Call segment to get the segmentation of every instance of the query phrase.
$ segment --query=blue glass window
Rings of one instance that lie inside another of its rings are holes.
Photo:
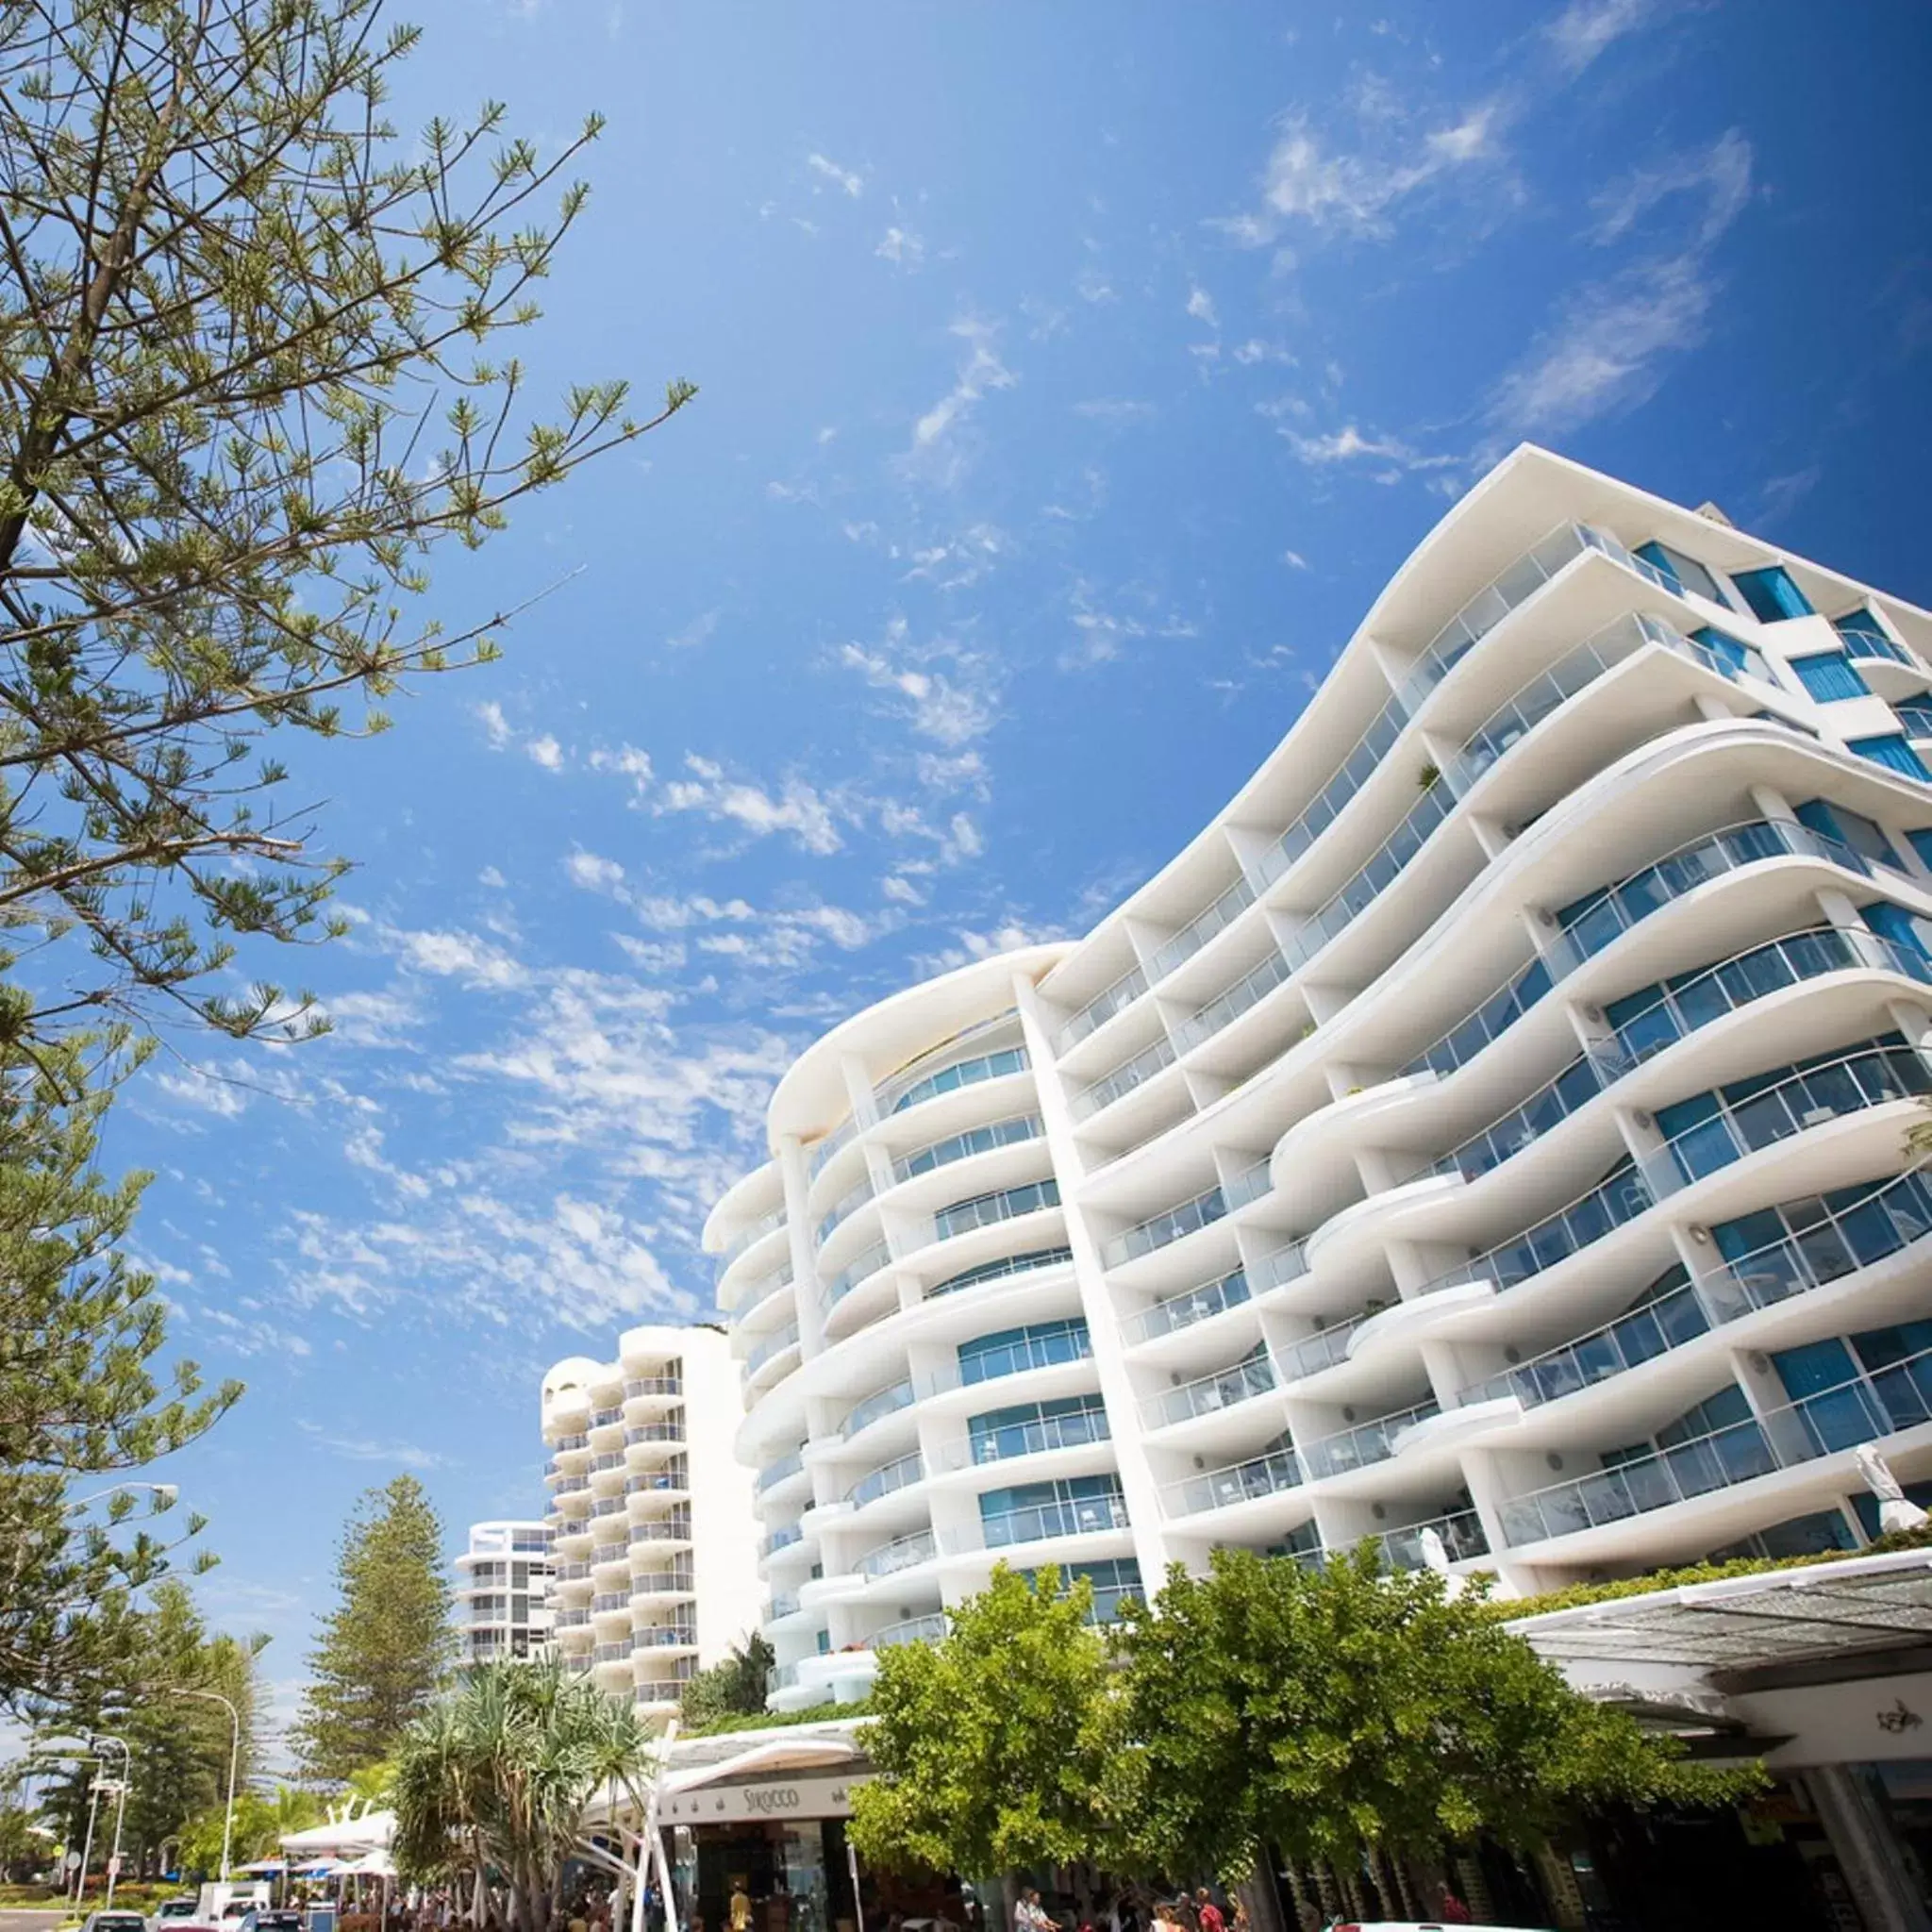
[[[1896,701],[1893,707],[1894,712],[1909,737],[1917,739],[1932,738],[1932,698],[1908,698]]]
[[[1815,614],[1813,608],[1782,566],[1772,566],[1764,569],[1733,574],[1733,581],[1751,610],[1762,622],[1771,623]]]
[[[1825,702],[1870,695],[1870,687],[1842,652],[1827,652],[1794,658],[1790,660],[1790,667],[1799,677],[1807,692],[1815,701]]]
[[[1795,815],[1807,827],[1850,849],[1867,861],[1899,871],[1899,858],[1884,832],[1874,822],[1845,807],[1818,799],[1805,802],[1794,808]]]
[[[1868,1491],[1861,1491],[1850,1498],[1853,1508],[1868,1539],[1876,1539],[1881,1532],[1878,1500]],[[1932,1508],[1932,1481],[1903,1484],[1906,1499],[1921,1507]]]
[[[1074,1318],[996,1332],[958,1345],[958,1357],[961,1382],[967,1386],[1030,1368],[1083,1359],[1091,1354],[1091,1339],[1085,1320]]]
[[[1710,1560],[1717,1562],[1752,1557],[1778,1559],[1855,1549],[1857,1542],[1842,1513],[1835,1508],[1774,1524],[1710,1552]]]
[[[1922,780],[1932,780],[1932,774],[1901,733],[1848,741],[1847,748],[1857,756],[1887,768]]]
[[[1711,574],[1701,562],[1657,541],[1651,541],[1636,547],[1635,554],[1655,568],[1681,592],[1688,591],[1701,595],[1713,603],[1722,604],[1725,601]]]
[[[1928,869],[1932,871],[1932,827],[1907,831],[1905,835],[1919,858]]]
[[[1762,656],[1754,648],[1715,626],[1704,625],[1690,633],[1693,641],[1700,643],[1730,667],[1733,672],[1748,672],[1770,682],[1771,676]]]
[[[1835,628],[1845,638],[1859,637],[1872,638],[1887,643],[1890,641],[1880,620],[1868,608],[1861,607],[1832,621]]]
[[[1928,949],[1925,936],[1922,929],[1924,924],[1905,908],[1890,902],[1881,901],[1862,908],[1861,916],[1872,930],[1923,958],[1932,959],[1932,949]]]

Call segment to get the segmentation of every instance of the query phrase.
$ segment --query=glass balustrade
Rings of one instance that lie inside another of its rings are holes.
[[[1156,980],[1165,976],[1227,926],[1255,901],[1256,891],[1245,876],[1239,877],[1196,916],[1156,949],[1149,959],[1150,975]]]
[[[1229,1209],[1219,1185],[1126,1229],[1105,1243],[1101,1252],[1104,1265],[1113,1268],[1166,1246],[1224,1218]]]
[[[874,1632],[867,1641],[869,1647],[875,1651],[910,1643],[937,1641],[945,1636],[950,1622],[943,1611],[936,1611],[900,1621]]]
[[[593,1615],[628,1611],[630,1598],[627,1591],[600,1592],[592,1596],[590,1607]]]
[[[775,1593],[769,1601],[766,1607],[766,1621],[770,1622],[797,1613],[802,1608],[800,1598],[795,1592],[787,1591]]]
[[[1550,991],[1555,980],[1548,965],[1540,958],[1516,973],[1473,1010],[1399,1071],[1406,1077],[1428,1071],[1442,1078],[1474,1058]]]
[[[894,1181],[903,1181],[980,1153],[1038,1140],[1043,1135],[1043,1124],[1038,1113],[1026,1113],[961,1132],[894,1161],[892,1170]]]
[[[625,1441],[626,1447],[658,1442],[678,1443],[687,1440],[683,1420],[677,1420],[633,1425],[625,1430]]]
[[[872,1424],[910,1405],[915,1399],[915,1387],[909,1377],[875,1392],[854,1405],[834,1430],[837,1435],[848,1441]]]
[[[1465,1181],[1477,1179],[1535,1141],[1611,1084],[1626,1067],[1622,1058],[1591,1052],[1578,1058],[1525,1102],[1439,1158],[1424,1157],[1412,1163],[1391,1161],[1392,1177],[1398,1185],[1429,1174],[1459,1174]]]
[[[800,1664],[797,1660],[773,1666],[767,1673],[766,1684],[768,1694],[792,1688],[798,1683]]]
[[[826,1306],[834,1307],[859,1284],[888,1265],[892,1257],[888,1243],[881,1239],[864,1250],[826,1283]]]
[[[1059,1205],[1058,1182],[1049,1177],[963,1200],[938,1210],[934,1217],[934,1240],[942,1240]]]
[[[1923,675],[1924,668],[1914,655],[1889,636],[1877,631],[1874,620],[1870,627],[1840,621],[1834,625],[1848,655],[1855,659],[1887,659]]]
[[[1302,1458],[1311,1477],[1332,1476],[1373,1465],[1389,1458],[1394,1452],[1399,1436],[1414,1424],[1439,1413],[1438,1406],[1432,1399],[1406,1409],[1328,1435],[1301,1448]]]
[[[802,1444],[800,1449],[763,1469],[758,1474],[756,1486],[759,1493],[775,1487],[789,1478],[803,1472]]]
[[[1318,794],[1263,855],[1256,869],[1264,885],[1277,879],[1302,856],[1384,761],[1407,723],[1407,708],[1399,694],[1388,700]]]
[[[1346,1360],[1353,1337],[1371,1316],[1363,1313],[1318,1329],[1314,1333],[1275,1351],[1279,1372],[1283,1382],[1293,1382]]]
[[[626,1562],[628,1556],[628,1541],[597,1543],[592,1550],[592,1565]]]
[[[877,1102],[881,1115],[907,1110],[928,1099],[975,1084],[1024,1071],[1030,1062],[1024,1047],[1012,1047],[960,1061],[919,1079],[896,1092],[890,1084],[878,1091]]]
[[[1308,1263],[1305,1242],[1295,1239],[1274,1249],[1246,1271],[1253,1292],[1258,1294],[1291,1282],[1308,1273]]]
[[[633,1631],[634,1648],[648,1649],[692,1646],[697,1642],[695,1627],[691,1625],[647,1625]]]
[[[860,1124],[856,1117],[849,1117],[840,1126],[815,1143],[807,1158],[808,1180],[814,1181],[835,1155],[854,1139],[859,1130]]]
[[[735,1330],[743,1326],[781,1293],[788,1293],[794,1286],[792,1278],[781,1269],[748,1287],[727,1316],[729,1326]]]
[[[1223,1185],[1223,1192],[1229,1211],[1234,1212],[1271,1192],[1273,1186],[1270,1157],[1264,1157],[1241,1170]]]
[[[1086,1119],[1143,1084],[1175,1059],[1175,1051],[1171,1040],[1165,1035],[1070,1096],[1070,1109],[1075,1119]]]
[[[592,1501],[591,1514],[594,1519],[620,1513],[626,1507],[623,1495],[598,1498]]]
[[[857,1509],[924,1479],[925,1472],[922,1456],[916,1451],[865,1474],[846,1491],[844,1500],[850,1507]]]
[[[1163,1496],[1169,1517],[1186,1516],[1277,1494],[1299,1487],[1304,1479],[1299,1460],[1292,1449],[1282,1445],[1240,1462],[1190,1476],[1164,1488]]]
[[[632,1524],[630,1540],[632,1544],[691,1541],[691,1525],[688,1519],[673,1518]]]
[[[817,1224],[815,1241],[822,1248],[833,1231],[855,1211],[872,1200],[874,1192],[870,1175],[863,1177],[829,1209]]]
[[[1712,1236],[1721,1257],[1700,1279],[1702,1293],[1717,1321],[1727,1322],[1840,1279],[1860,1268],[1876,1264],[1932,1233],[1932,1183],[1920,1172],[1910,1172],[1895,1178],[1876,1180],[1790,1202],[1712,1228]]]
[[[1058,1036],[1058,1044],[1063,1052],[1071,1048],[1118,1012],[1124,1010],[1149,989],[1149,981],[1143,969],[1137,964],[1097,994],[1069,1019]]]
[[[1186,1327],[1231,1307],[1244,1304],[1251,1298],[1245,1272],[1238,1268],[1220,1278],[1169,1297],[1133,1316],[1123,1324],[1129,1342],[1143,1342]]]
[[[682,1377],[674,1374],[627,1378],[623,1385],[625,1402],[647,1397],[680,1397],[683,1392]]]
[[[775,1526],[759,1541],[758,1553],[760,1558],[767,1558],[775,1553],[803,1541],[803,1530],[800,1524],[795,1523]]]
[[[1112,1530],[1124,1530],[1129,1526],[1124,1499],[1117,1496],[1064,1498],[1022,1507],[983,1517],[978,1524],[982,1547],[990,1549]]]
[[[1649,1360],[1708,1331],[1712,1321],[1693,1284],[1688,1281],[1571,1342],[1546,1352],[1461,1391],[1458,1406],[1513,1395],[1526,1408],[1581,1391]]]
[[[591,1661],[596,1664],[628,1662],[631,1647],[626,1641],[596,1644],[591,1652]]]
[[[934,1284],[924,1290],[923,1299],[933,1299],[996,1280],[1072,1262],[1071,1249],[1063,1245],[1039,1250],[1029,1251],[975,1266]]]
[[[1441,1538],[1445,1555],[1452,1563],[1491,1555],[1489,1541],[1477,1512],[1471,1507],[1441,1514],[1425,1522],[1386,1532],[1377,1539],[1386,1566],[1398,1571],[1419,1571],[1427,1567],[1422,1541],[1424,1531],[1432,1530]]]
[[[619,1425],[623,1420],[622,1405],[613,1405],[593,1410],[590,1418],[590,1426],[591,1430]]]
[[[1245,1012],[1291,977],[1294,968],[1278,949],[1272,948],[1265,958],[1173,1027],[1173,1037],[1179,1051],[1186,1052],[1207,1040]]]
[[[1655,1195],[1641,1173],[1626,1158],[1595,1188],[1564,1209],[1460,1266],[1442,1272],[1421,1291],[1424,1294],[1465,1280],[1491,1280],[1499,1292],[1556,1265],[1655,1205]]]
[[[758,1241],[784,1225],[786,1218],[785,1208],[781,1205],[748,1224],[720,1253],[717,1272],[722,1275],[735,1260]]]
[[[693,1588],[693,1571],[688,1564],[654,1571],[638,1571],[633,1574],[632,1594],[674,1594],[691,1591]]]
[[[1264,1347],[1259,1345],[1247,1357],[1233,1366],[1158,1392],[1141,1403],[1142,1419],[1147,1428],[1158,1429],[1237,1406],[1259,1395],[1274,1391],[1276,1386],[1274,1370]]]
[[[796,1346],[799,1341],[798,1324],[794,1321],[766,1338],[753,1348],[746,1357],[745,1367],[747,1374],[754,1374],[765,1365],[786,1351]]]
[[[1919,1055],[1901,1041],[1873,1044],[1821,1063],[1775,1073],[1700,1095],[1668,1110],[1672,1115],[1688,1108],[1704,1116],[1667,1141],[1661,1153],[1647,1158],[1646,1168],[1658,1191],[1695,1181],[1744,1157],[1830,1120],[1932,1091],[1932,1079]]]
[[[1871,1373],[1862,1371],[1840,1383],[1712,1432],[1505,1502],[1501,1514],[1507,1541],[1518,1546],[1621,1521],[1890,1436],[1932,1417],[1932,1350]]]
[[[558,1438],[552,1445],[554,1453],[559,1455],[584,1451],[588,1448],[588,1436],[581,1431]]]
[[[922,1529],[876,1547],[858,1559],[856,1568],[858,1574],[872,1579],[877,1579],[899,1572],[934,1557],[937,1553],[936,1540],[931,1529]]]
[[[1110,1424],[1098,1397],[1084,1398],[1090,1406],[974,1429],[965,1441],[947,1449],[941,1465],[950,1471],[969,1467],[982,1467],[1061,1449],[1089,1446],[1110,1441]]]

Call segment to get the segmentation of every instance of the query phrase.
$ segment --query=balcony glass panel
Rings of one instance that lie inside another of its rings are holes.
[[[1462,1391],[1461,1405],[1513,1394],[1526,1408],[1556,1400],[1636,1367],[1708,1331],[1711,1319],[1695,1289],[1680,1267],[1668,1271],[1644,1302],[1609,1324]]]
[[[1070,1096],[1070,1109],[1076,1119],[1085,1119],[1140,1086],[1175,1059],[1174,1043],[1164,1035],[1148,1047],[1126,1059]]]
[[[1260,1261],[1247,1271],[1251,1289],[1257,1294],[1297,1279],[1309,1271],[1305,1242],[1297,1240],[1287,1242],[1261,1257]]]
[[[856,1567],[858,1574],[874,1579],[889,1575],[931,1558],[938,1553],[936,1541],[931,1529],[924,1529],[896,1539],[873,1550],[859,1559]]]
[[[1210,1037],[1256,1005],[1292,975],[1293,966],[1278,950],[1272,950],[1261,961],[1208,1002],[1175,1024],[1173,1036],[1180,1051],[1185,1052]]]
[[[1317,795],[1263,857],[1257,869],[1265,885],[1279,877],[1315,841],[1383,762],[1407,722],[1407,708],[1402,696],[1391,697]]]
[[[1302,1457],[1311,1477],[1324,1477],[1373,1465],[1392,1456],[1397,1438],[1408,1427],[1440,1412],[1433,1400],[1332,1434],[1303,1447]]]
[[[1215,1280],[1169,1297],[1129,1319],[1124,1325],[1128,1341],[1140,1343],[1191,1325],[1226,1309],[1245,1303],[1251,1298],[1245,1272],[1238,1269]]]
[[[864,1250],[826,1283],[827,1307],[835,1307],[860,1283],[889,1264],[891,1258],[888,1243],[883,1239]]]
[[[821,1248],[834,1230],[856,1210],[874,1198],[874,1190],[870,1175],[861,1177],[858,1183],[829,1209],[817,1225],[815,1238]]]
[[[906,1110],[938,1095],[1026,1070],[1029,1062],[1024,1047],[1012,1047],[960,1061],[912,1082],[888,1103],[885,1096],[894,1091],[890,1085],[880,1090],[879,1107],[882,1113]]]
[[[958,1202],[939,1210],[934,1216],[934,1237],[941,1240],[1059,1205],[1058,1181],[1049,1177]]]
[[[1142,1416],[1147,1427],[1156,1429],[1233,1407],[1276,1389],[1274,1371],[1264,1345],[1257,1344],[1248,1357],[1230,1367],[1157,1393],[1142,1403]]]
[[[992,1548],[1129,1527],[1125,1505],[1115,1477],[1092,1479],[1093,1491],[1081,1494],[1074,1484],[1036,1485],[1029,1488],[1054,1491],[1050,1498],[1015,1505],[988,1513],[983,1509],[980,1525],[985,1548]],[[992,1499],[982,1497],[982,1506]]]
[[[961,1387],[1037,1369],[1087,1359],[1091,1356],[1091,1335],[1084,1320],[1074,1318],[999,1332],[960,1345],[956,1355]]]
[[[1141,968],[1137,964],[1072,1016],[1060,1031],[1057,1041],[1063,1051],[1075,1044],[1115,1014],[1124,1009],[1148,990],[1148,979]]]
[[[799,1331],[797,1324],[793,1322],[761,1341],[747,1354],[745,1365],[747,1374],[754,1374],[768,1362],[785,1351],[797,1345],[799,1341]]]
[[[1504,1291],[1557,1264],[1655,1205],[1655,1197],[1643,1175],[1626,1158],[1599,1186],[1564,1209],[1461,1267],[1448,1271],[1428,1285],[1429,1290],[1470,1278],[1487,1278]]]
[[[719,1258],[718,1270],[721,1274],[743,1253],[757,1241],[785,1224],[785,1208],[781,1205],[748,1224],[722,1252]]]
[[[1292,1382],[1331,1367],[1347,1358],[1350,1341],[1368,1318],[1364,1313],[1324,1327],[1312,1334],[1276,1351],[1279,1373],[1284,1382]]]
[[[1548,965],[1540,958],[1527,965],[1400,1071],[1407,1077],[1428,1070],[1442,1078],[1476,1056],[1550,991],[1554,981]]]
[[[1446,1557],[1452,1563],[1490,1555],[1490,1545],[1476,1510],[1471,1507],[1444,1513],[1428,1521],[1385,1533],[1378,1541],[1388,1568],[1403,1571],[1419,1571],[1426,1567],[1422,1541],[1424,1531],[1433,1529],[1441,1540]]]
[[[891,1648],[909,1643],[936,1641],[943,1638],[949,1626],[946,1615],[941,1610],[896,1622],[873,1634],[866,1643],[874,1651]]]
[[[967,1451],[971,1463],[981,1466],[1065,1448],[1087,1446],[1109,1440],[1110,1427],[1104,1405],[1098,1395],[1085,1395],[1052,1403],[1025,1405],[970,1418]]]
[[[924,1470],[922,1456],[916,1451],[867,1474],[847,1491],[844,1500],[855,1509],[924,1479]]]
[[[1304,1479],[1299,1461],[1291,1447],[1280,1446],[1238,1463],[1193,1475],[1168,1486],[1163,1492],[1169,1516],[1185,1516],[1269,1496],[1300,1487]]]
[[[757,1478],[757,1490],[761,1493],[803,1471],[802,1447],[761,1470]]]
[[[774,1553],[801,1541],[803,1538],[803,1531],[800,1524],[794,1523],[775,1526],[759,1541],[758,1551],[760,1557],[768,1557]]]
[[[680,1374],[658,1374],[625,1379],[624,1392],[626,1401],[646,1397],[664,1396],[680,1397],[684,1390]]]
[[[683,1420],[679,1419],[632,1425],[625,1429],[624,1438],[626,1447],[648,1443],[666,1442],[682,1442],[687,1439]]]
[[[1156,981],[1174,969],[1235,920],[1256,899],[1254,889],[1243,875],[1224,891],[1210,905],[1158,947],[1148,961]]]
[[[895,1181],[902,1181],[983,1152],[1037,1140],[1044,1133],[1040,1115],[1028,1112],[954,1135],[895,1161],[892,1170]]]
[[[849,1117],[840,1126],[814,1144],[808,1158],[808,1179],[814,1180],[836,1153],[848,1144],[859,1130],[859,1124],[856,1117]]]
[[[1106,1242],[1101,1255],[1105,1265],[1112,1268],[1168,1245],[1224,1218],[1228,1210],[1222,1190],[1218,1186],[1129,1228]]]
[[[1579,1057],[1527,1101],[1441,1158],[1396,1164],[1396,1177],[1403,1182],[1428,1174],[1459,1174],[1466,1180],[1477,1179],[1526,1147],[1607,1087],[1624,1068],[1621,1060],[1591,1053]]]
[[[1072,1259],[1070,1247],[1060,1246],[1027,1252],[979,1265],[944,1279],[924,1290],[924,1299],[934,1298],[1009,1276],[1069,1263]]]
[[[876,1391],[852,1407],[837,1428],[836,1433],[845,1440],[855,1436],[871,1424],[909,1406],[915,1400],[915,1390],[911,1379],[908,1378]]]
[[[1881,620],[1869,610],[1861,608],[1832,621],[1834,627],[1845,643],[1848,655],[1855,658],[1885,658],[1915,671],[1924,670],[1915,656],[1884,630]]]

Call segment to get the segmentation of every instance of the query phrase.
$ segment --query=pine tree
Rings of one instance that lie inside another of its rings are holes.
[[[422,1486],[409,1475],[365,1492],[343,1532],[337,1561],[339,1606],[322,1624],[320,1641],[309,1659],[312,1674],[294,1737],[307,1775],[335,1783],[391,1754],[408,1724],[427,1708],[452,1659],[455,1646],[450,1593],[443,1566],[441,1524]]]

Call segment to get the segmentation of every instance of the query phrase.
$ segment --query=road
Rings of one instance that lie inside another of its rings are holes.
[[[57,1908],[48,1910],[0,1908],[0,1932],[49,1932],[71,1914]]]

